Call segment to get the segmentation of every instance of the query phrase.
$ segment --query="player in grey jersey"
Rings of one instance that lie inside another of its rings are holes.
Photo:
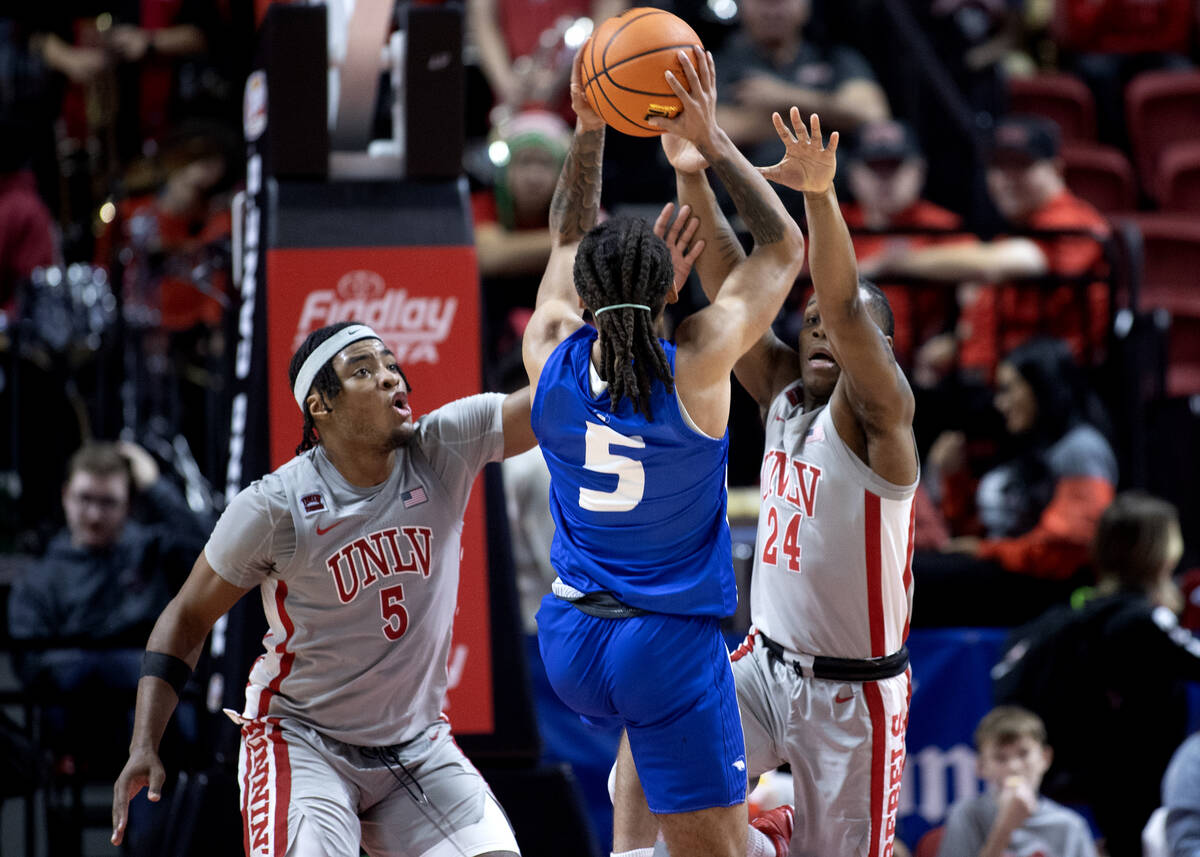
[[[160,616],[146,646],[129,759],[114,787],[112,842],[123,840],[130,799],[146,786],[151,800],[158,800],[166,776],[156,748],[212,624],[252,587],[259,587],[269,625],[264,653],[252,667],[242,713],[226,712],[243,726],[239,774],[246,854],[278,857],[358,857],[360,846],[374,857],[448,857],[519,854],[511,828],[480,775],[455,745],[441,710],[447,686],[447,660],[458,586],[462,520],[474,479],[485,464],[531,448],[529,392],[468,396],[413,421],[407,381],[391,352],[368,326],[345,322],[312,332],[292,358],[288,376],[304,418],[304,437],[295,458],[240,492],[226,509],[182,589]]]

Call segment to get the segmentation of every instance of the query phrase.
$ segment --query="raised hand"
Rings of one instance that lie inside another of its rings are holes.
[[[702,153],[711,150],[713,142],[720,130],[716,122],[716,105],[717,99],[714,61],[711,53],[694,48],[689,51],[679,50],[678,55],[687,83],[687,89],[669,69],[664,74],[667,84],[681,101],[682,109],[674,118],[650,117],[647,121],[656,127],[679,136],[691,143]]]
[[[576,115],[579,129],[585,131],[603,129],[605,125],[604,121],[592,107],[585,94],[583,89],[581,65],[583,52],[588,48],[590,42],[585,42],[573,59],[570,84],[571,105]]]
[[[758,168],[759,172],[769,180],[797,191],[808,193],[823,193],[831,187],[836,170],[836,152],[840,134],[835,131],[829,136],[828,147],[823,143],[819,117],[814,113],[811,117],[811,135],[802,120],[799,109],[794,106],[789,110],[793,131],[788,129],[779,113],[774,113],[772,119],[778,134],[785,147],[785,153],[780,162],[772,166]]]
[[[677,172],[685,174],[693,174],[701,172],[708,167],[708,162],[692,143],[682,137],[672,133],[665,133],[660,137],[663,150],[670,164]]]
[[[664,239],[670,251],[674,270],[673,286],[668,298],[668,303],[674,303],[678,298],[678,293],[686,281],[696,259],[704,249],[705,243],[704,239],[691,243],[700,223],[699,219],[691,216],[691,207],[685,204],[681,207],[673,222],[671,218],[675,208],[674,203],[668,202],[661,211],[653,226],[654,234]]]

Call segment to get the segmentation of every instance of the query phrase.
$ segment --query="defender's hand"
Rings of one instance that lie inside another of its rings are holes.
[[[793,106],[789,112],[794,133],[788,129],[779,113],[774,113],[772,119],[778,134],[785,147],[785,154],[780,162],[772,166],[758,168],[760,173],[769,180],[797,191],[808,193],[823,193],[831,187],[836,170],[836,152],[840,134],[835,131],[830,136],[827,146],[823,144],[819,117],[814,113],[811,117],[811,135],[801,119],[799,108]]]
[[[704,171],[708,166],[707,161],[691,142],[673,133],[664,133],[661,137],[661,144],[668,161],[675,170],[682,174],[694,174]]]
[[[696,259],[704,249],[705,241],[701,239],[693,244],[692,241],[700,224],[699,219],[691,216],[690,206],[683,205],[672,223],[671,216],[675,209],[675,204],[669,202],[664,207],[653,226],[654,234],[664,239],[671,253],[674,274],[673,285],[666,302],[673,303],[677,301],[679,291],[684,285]]]

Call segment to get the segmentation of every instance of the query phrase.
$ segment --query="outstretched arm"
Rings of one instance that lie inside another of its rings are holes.
[[[680,59],[687,81],[687,89],[668,71],[666,80],[685,106],[675,119],[651,119],[651,123],[690,142],[723,182],[755,242],[752,253],[734,264],[714,295],[714,304],[685,320],[676,336],[684,361],[676,366],[683,396],[705,389],[720,382],[726,385],[724,409],[719,402],[703,402],[719,413],[727,413],[727,377],[735,362],[766,332],[781,306],[802,263],[803,237],[775,193],[732,143],[715,121],[715,69],[711,54],[694,51],[692,57],[681,50]],[[711,250],[715,243],[721,256],[733,262],[731,236],[714,231],[703,235]],[[711,199],[698,194],[695,203],[710,212],[716,208]],[[701,270],[701,277],[709,276],[705,289],[712,289],[712,273]],[[688,407],[694,418],[698,409]],[[723,431],[724,419],[717,428]]]
[[[785,156],[784,160],[763,172],[775,181],[803,192],[809,229],[809,262],[822,326],[842,372],[831,402],[839,431],[845,435],[842,413],[846,410],[866,436],[869,455],[880,438],[889,440],[886,464],[869,461],[883,477],[904,485],[916,477],[916,460],[911,437],[913,394],[895,358],[889,340],[867,307],[867,297],[860,288],[853,246],[833,188],[834,167]],[[819,117],[813,115],[811,136],[800,117],[798,108],[791,108],[792,133],[777,113],[772,118],[789,154],[818,146],[822,148]],[[836,152],[837,132],[833,133],[827,151]]]
[[[587,102],[581,84],[581,49],[574,59],[571,84],[571,99],[577,118],[575,134],[552,198],[550,212],[551,256],[539,287],[534,313],[527,327],[523,340],[523,356],[532,389],[535,390],[542,366],[556,345],[583,324],[573,277],[574,260],[579,241],[596,223],[599,209],[604,133],[604,123]]]
[[[697,260],[695,266],[703,291],[710,302],[714,302],[728,275],[747,258],[738,238],[721,209],[705,172],[708,164],[691,143],[673,134],[665,134],[662,139],[663,150],[676,172],[677,192],[681,206],[688,206],[698,217],[700,224],[696,237],[711,249]],[[799,376],[796,353],[776,336],[769,326],[759,339],[735,364],[734,371],[737,379],[765,411],[777,392]]]

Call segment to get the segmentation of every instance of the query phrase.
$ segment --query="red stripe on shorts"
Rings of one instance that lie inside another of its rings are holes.
[[[244,774],[241,785],[241,811],[243,819],[243,854],[250,854],[250,840],[249,836],[250,824],[248,801],[250,792],[249,785],[251,774],[251,762],[252,758],[249,745],[249,741],[252,729],[259,728],[259,723],[243,727],[243,752],[245,757]]]
[[[272,807],[274,814],[274,831],[273,840],[275,856],[284,857],[288,849],[288,831],[287,824],[290,801],[291,781],[290,758],[287,745],[281,730],[273,725],[269,733],[274,747],[275,788],[272,800]]]
[[[754,650],[756,630],[752,625],[746,638],[730,656],[730,662],[736,662]]]
[[[871,841],[866,857],[880,857],[882,838],[884,807],[887,799],[886,788],[886,774],[888,770],[887,749],[888,723],[881,692],[876,681],[863,682],[863,689],[870,716],[872,750],[871,755],[870,796],[870,831]]]
[[[905,590],[907,607],[901,643],[906,641],[910,629],[911,611],[911,603],[910,596],[913,579],[912,570],[912,561],[914,546],[916,502],[915,497],[910,506],[910,519],[908,529],[906,558],[903,576],[903,582]]]
[[[884,621],[882,582],[881,525],[880,497],[868,491],[864,491],[864,504],[865,555],[868,608],[870,631],[871,657],[881,657],[886,655],[886,633]]]
[[[278,673],[260,695],[258,711],[256,717],[261,718],[268,715],[270,698],[277,693],[282,681],[290,673],[295,657],[294,653],[288,650],[288,644],[294,632],[294,625],[287,612],[286,607],[287,585],[282,581],[277,584],[275,595],[276,608],[284,629],[284,638],[276,645],[275,650],[280,656],[280,660]]]

